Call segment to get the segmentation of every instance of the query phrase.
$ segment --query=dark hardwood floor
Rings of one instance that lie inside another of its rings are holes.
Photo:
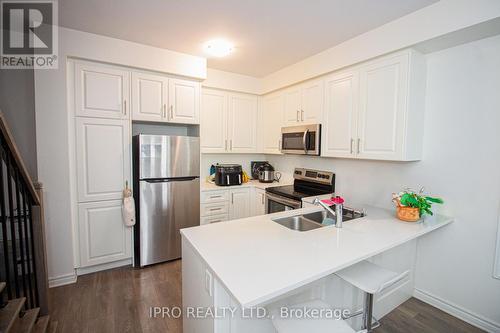
[[[50,289],[50,303],[51,319],[58,321],[58,333],[128,332],[139,333],[159,332],[182,333],[182,319],[170,319],[150,318],[149,312],[150,306],[181,306],[181,260],[139,269],[123,268],[91,274],[79,277],[76,284],[69,285]],[[416,299],[412,298],[393,311],[381,320],[382,325],[374,332],[379,333],[444,333],[483,332],[466,323]]]

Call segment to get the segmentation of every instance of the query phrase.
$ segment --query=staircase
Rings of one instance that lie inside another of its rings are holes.
[[[57,329],[57,322],[50,321],[50,315],[41,316],[39,317],[40,308],[35,308],[24,311],[23,309],[25,305],[26,299],[23,297],[10,300],[0,308],[0,333],[55,333]],[[6,285],[5,282],[0,282],[0,292],[2,294]]]
[[[35,184],[29,175],[2,113],[0,111],[0,282],[0,299],[0,333],[19,332],[55,332],[57,328],[57,322],[50,321],[48,305],[48,286],[43,211],[43,192],[41,184]]]

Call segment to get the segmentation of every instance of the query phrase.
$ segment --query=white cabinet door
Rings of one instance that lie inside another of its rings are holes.
[[[130,154],[130,125],[128,120],[118,120],[94,118],[76,118],[76,147],[78,190],[78,202],[120,199],[122,198],[122,192],[128,180],[130,185],[130,167],[131,163]]]
[[[86,267],[131,258],[131,232],[132,228],[127,227],[123,224],[121,208],[122,204],[121,200],[113,200],[109,201],[82,203],[78,205],[79,217],[79,227],[80,263],[81,267]]]
[[[228,145],[227,140],[227,93],[221,91],[210,89],[203,89],[202,94],[201,120],[200,131],[201,151],[205,153],[222,153],[227,152]]]
[[[253,210],[252,215],[255,216],[264,215],[265,213],[265,189],[255,188],[253,202]]]
[[[229,106],[228,129],[229,151],[233,153],[248,153],[257,152],[257,131],[258,109],[257,96],[245,94],[239,94],[229,94]]]
[[[406,102],[408,83],[408,54],[399,56],[387,58],[368,65],[360,69],[360,113],[359,120],[357,150],[359,150],[358,157],[363,158],[396,160],[402,158],[402,154],[405,125]]]
[[[167,120],[167,110],[168,102],[167,98],[168,94],[168,78],[163,76],[136,72],[132,72],[132,120],[147,121],[154,121],[159,122]]]
[[[283,92],[284,96],[284,121],[287,126],[292,126],[297,124],[300,122],[301,116],[302,100],[301,102],[302,97],[301,86],[296,86],[291,88],[287,89]]]
[[[260,109],[259,124],[260,122],[259,130],[260,132],[262,152],[268,154],[280,154],[281,138],[281,128],[283,125],[284,103],[284,98],[282,94],[276,94],[272,95],[266,96],[262,99],[262,106]]]
[[[200,93],[200,84],[197,82],[179,79],[169,79],[169,98],[170,102],[169,113],[169,122],[191,124],[199,124]]]
[[[301,122],[312,124],[317,123],[321,123],[323,119],[323,112],[324,90],[323,79],[319,80],[315,80],[307,82],[302,85],[302,99],[300,119]]]
[[[358,114],[357,110],[359,97],[359,88],[358,90],[359,74],[357,71],[350,71],[328,76],[325,80],[325,107],[322,145],[321,155],[332,157],[356,157],[355,145],[357,137],[357,118]]]
[[[250,187],[234,189],[230,189],[230,209],[229,216],[230,220],[244,218],[250,216],[251,212],[250,203],[251,203],[250,192]]]
[[[106,65],[92,64],[81,62],[75,63],[75,101],[76,115],[84,117],[93,117],[119,119],[123,119],[128,118],[129,114],[129,72]]]

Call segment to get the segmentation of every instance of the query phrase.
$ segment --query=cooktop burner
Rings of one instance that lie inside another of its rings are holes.
[[[294,184],[267,188],[266,192],[272,193],[278,195],[299,201],[306,197],[316,196],[325,194],[334,193],[335,189],[335,174],[329,172],[306,169],[296,168],[294,172]]]
[[[331,193],[333,192],[330,190],[321,191],[317,189],[297,188],[293,185],[287,185],[283,186],[272,187],[266,188],[266,192],[272,193],[296,200],[301,201],[303,198]]]

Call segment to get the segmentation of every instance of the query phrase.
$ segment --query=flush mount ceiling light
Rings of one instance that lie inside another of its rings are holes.
[[[222,39],[216,39],[208,41],[204,45],[204,51],[208,54],[212,56],[219,57],[224,57],[228,55],[233,51],[234,47],[229,41]]]

